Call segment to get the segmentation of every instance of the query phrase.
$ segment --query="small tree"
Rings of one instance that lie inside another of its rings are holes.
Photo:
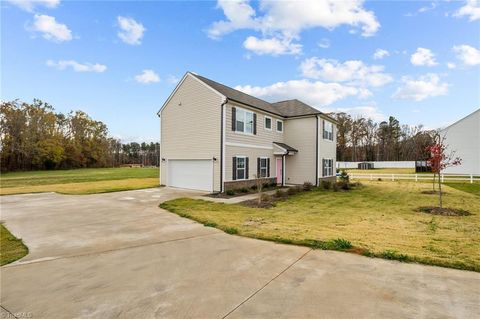
[[[256,189],[258,193],[258,204],[260,205],[262,201],[262,195],[263,185],[264,181],[259,177],[256,175],[255,174],[256,182]]]
[[[446,138],[445,136],[442,137],[437,133],[435,137],[434,144],[428,147],[427,150],[430,154],[430,158],[429,160],[431,167],[434,176],[438,174],[439,200],[439,207],[442,208],[442,192],[441,183],[442,183],[440,175],[445,168],[460,165],[462,160],[458,157],[455,157],[455,151],[451,151],[447,154],[447,149],[448,145],[445,144]]]

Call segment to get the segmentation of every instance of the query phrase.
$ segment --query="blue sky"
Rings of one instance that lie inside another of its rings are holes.
[[[1,0],[1,97],[4,101],[18,98],[29,102],[35,97],[51,103],[58,111],[82,110],[107,124],[112,135],[127,141],[157,141],[159,127],[156,113],[185,72],[192,71],[270,101],[298,98],[324,111],[345,111],[381,120],[392,114],[405,124],[423,124],[429,128],[436,128],[453,122],[480,107],[480,1],[333,1],[327,0],[295,2],[203,1],[199,2],[121,1]]]

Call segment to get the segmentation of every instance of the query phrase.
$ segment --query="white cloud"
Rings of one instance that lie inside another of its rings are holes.
[[[262,87],[258,86],[252,86],[248,85],[234,87],[237,89],[248,94],[273,102],[282,100],[299,98],[306,103],[316,107],[320,107],[325,105],[329,105],[337,101],[351,96],[355,96],[361,98],[365,98],[371,96],[370,90],[348,86],[337,83],[326,83],[319,81],[311,81],[303,79],[305,80],[292,80],[284,82],[278,82],[271,85]]]
[[[389,51],[386,51],[388,50],[378,48],[373,55],[373,59],[378,60],[378,59],[382,59],[390,55]]]
[[[54,17],[46,15],[38,15],[34,15],[34,20],[33,24],[31,28],[32,31],[41,32],[43,37],[48,40],[51,40],[56,42],[69,41],[72,39],[72,33],[70,29],[64,24],[58,23]]]
[[[423,48],[419,47],[414,54],[411,55],[411,59],[410,60],[413,65],[420,66],[433,66],[437,64],[436,59],[435,61],[435,56],[430,49]]]
[[[478,0],[467,0],[466,2],[465,0],[465,5],[460,8],[454,14],[455,17],[461,17],[468,16],[469,20],[472,21],[479,20],[480,18],[480,1]]]
[[[458,59],[462,61],[465,65],[479,65],[480,63],[480,50],[468,45],[458,45],[460,46],[455,46],[454,45],[453,50],[456,54]]]
[[[404,99],[408,100],[421,101],[427,98],[432,97],[444,95],[448,94],[448,83],[441,83],[439,76],[436,74],[427,74],[419,77],[418,79],[414,79],[410,77],[402,77],[403,86],[399,87],[392,97],[396,99]]]
[[[383,72],[385,67],[377,65],[369,66],[358,60],[351,60],[341,63],[336,60],[322,59],[314,57],[305,60],[301,63],[300,68],[303,76],[313,79],[322,79],[327,81],[340,82],[350,82],[348,83],[363,86],[370,86],[377,87],[382,86],[392,81],[393,79],[390,75]]]
[[[88,63],[79,63],[73,60],[60,60],[56,62],[52,60],[48,60],[46,63],[47,66],[56,68],[56,69],[60,70],[64,70],[70,67],[76,72],[93,72],[100,73],[104,72],[107,68],[106,66],[101,64],[95,63],[96,64]]]
[[[450,69],[454,69],[456,68],[456,64],[452,62],[448,62],[447,64],[447,68]]]
[[[386,119],[386,117],[377,107],[373,106],[358,106],[356,107],[341,107],[330,110],[324,110],[327,111],[332,111],[337,113],[342,112],[346,113],[354,117],[359,116],[360,116],[364,118],[371,119],[378,122]]]
[[[259,55],[271,55],[275,56],[289,54],[295,55],[301,53],[302,45],[290,42],[293,41],[285,38],[283,39],[273,38],[259,39],[253,36],[249,36],[244,42],[243,44],[246,49],[254,52]]]
[[[319,47],[325,49],[329,48],[330,46],[330,40],[326,38],[322,38],[320,42],[318,44]]]
[[[157,73],[150,69],[145,69],[147,70],[143,70],[141,74],[135,76],[134,79],[139,83],[146,84],[155,83],[160,81],[160,78]]]
[[[413,13],[408,13],[404,15],[408,17],[413,17],[418,15],[419,14],[427,12],[433,10],[437,7],[437,3],[435,2],[431,2],[430,6],[424,6],[420,8],[415,12]]]
[[[142,24],[134,20],[135,19],[119,16],[117,18],[117,23],[121,30],[117,34],[120,39],[124,42],[131,45],[139,45],[146,29]]]
[[[289,47],[283,51],[292,51],[291,45],[296,47],[292,50],[298,50],[300,45],[291,43],[291,39],[298,39],[301,32],[307,29],[321,27],[331,30],[341,25],[348,25],[355,28],[361,28],[363,36],[373,36],[381,26],[372,11],[367,11],[363,6],[363,0],[338,1],[334,0],[305,0],[300,3],[293,1],[279,1],[261,0],[258,12],[251,6],[249,0],[218,0],[217,7],[223,10],[226,19],[214,22],[208,30],[208,36],[212,38],[217,39],[231,32],[242,29],[248,29],[261,32],[264,39],[257,41],[274,42],[277,47],[279,43]],[[271,52],[278,52],[277,48]]]
[[[9,2],[28,12],[33,12],[36,6],[42,6],[48,8],[55,8],[60,4],[60,0],[6,0]]]

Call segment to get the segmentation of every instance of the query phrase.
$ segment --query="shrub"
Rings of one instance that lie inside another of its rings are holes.
[[[268,202],[272,200],[272,197],[270,195],[266,194],[261,194],[260,199],[261,202]]]
[[[341,182],[345,183],[349,183],[349,176],[346,170],[344,169],[342,169],[341,171],[340,178],[339,176]]]
[[[269,186],[270,184],[270,187],[274,188],[272,187],[277,187],[277,182],[275,181],[271,182],[270,182]]]
[[[258,185],[255,185],[251,186],[251,189],[254,191],[256,191],[258,187],[256,186]]]
[[[303,185],[303,190],[306,191],[311,191],[313,187],[313,184],[309,182],[304,182]]]
[[[382,178],[379,178],[376,180],[381,181],[382,181]]]
[[[238,234],[238,230],[236,228],[232,227],[229,227],[225,229],[225,232],[229,234]]]
[[[338,192],[340,189],[339,185],[336,183],[334,183],[333,186],[333,190],[334,192]]]
[[[286,197],[287,196],[287,192],[280,189],[277,189],[275,193],[275,197],[280,198]]]
[[[246,188],[241,188],[239,191],[242,193],[247,193],[250,191]]]
[[[326,189],[327,190],[331,188],[332,184],[329,180],[322,180],[320,184],[320,186],[322,189]]]
[[[290,195],[294,195],[298,193],[298,191],[297,187],[289,187],[287,191],[287,194]]]
[[[228,196],[232,196],[235,195],[235,191],[233,190],[227,190],[226,193]]]
[[[270,187],[270,183],[266,182],[267,183],[263,183],[262,187],[265,188],[269,188]]]

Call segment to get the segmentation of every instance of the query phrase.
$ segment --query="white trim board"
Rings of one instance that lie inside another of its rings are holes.
[[[246,144],[231,142],[226,142],[225,145],[230,146],[240,147],[249,148],[266,149],[271,150],[274,148],[271,146],[264,146],[260,145]]]

